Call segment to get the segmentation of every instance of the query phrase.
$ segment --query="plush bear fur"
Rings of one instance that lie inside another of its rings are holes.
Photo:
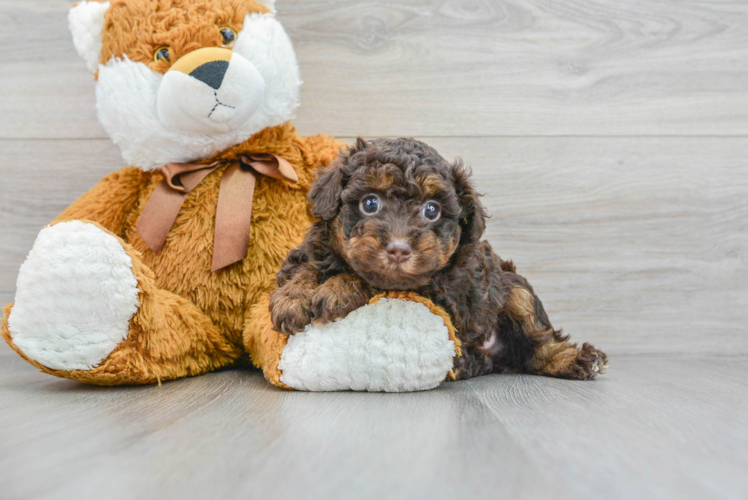
[[[299,76],[290,43],[268,7],[251,0],[115,0],[106,4],[91,2],[79,5],[71,12],[71,26],[81,55],[97,63],[89,67],[98,75],[97,96],[100,119],[132,165],[108,176],[69,207],[41,235],[21,272],[16,304],[5,308],[1,335],[23,357],[46,373],[94,384],[142,384],[201,374],[237,362],[247,350],[261,366],[263,346],[282,348],[277,336],[258,340],[251,326],[252,308],[272,287],[275,274],[288,251],[299,243],[311,219],[306,200],[313,170],[329,163],[336,155],[341,144],[327,136],[299,137],[288,121],[298,101]],[[187,134],[165,129],[147,100],[150,82],[159,82],[170,67],[168,60],[154,61],[154,49],[168,45],[173,61],[201,47],[222,46],[221,26],[230,26],[238,35],[234,48],[241,48],[265,76],[267,91],[260,110],[241,126],[226,133]],[[296,184],[259,175],[254,197],[248,256],[241,262],[214,273],[211,268],[215,213],[223,167],[209,175],[186,199],[159,255],[151,251],[135,228],[141,211],[163,177],[156,168],[168,162],[233,159],[245,153],[273,153],[291,162],[300,180]],[[273,27],[264,34],[241,33],[246,21],[262,28]],[[122,261],[135,279],[113,272]],[[102,313],[114,303],[120,312]],[[273,66],[273,56],[289,59]],[[266,356],[277,364],[278,351]],[[104,31],[96,37],[97,19]],[[113,347],[104,353],[93,345]],[[111,299],[129,294],[127,301]]]
[[[283,364],[290,373],[285,384],[279,365],[289,338],[272,329],[267,302],[276,274],[288,252],[300,244],[312,218],[306,201],[314,170],[330,163],[343,145],[328,136],[300,137],[289,122],[298,103],[299,73],[291,43],[275,17],[272,3],[252,0],[115,0],[82,2],[71,10],[70,25],[76,48],[96,77],[98,117],[130,166],[108,176],[42,230],[19,275],[15,305],[5,306],[1,334],[11,347],[30,363],[49,374],[98,385],[145,384],[201,374],[240,362],[247,355],[274,385],[307,389],[417,390],[435,387],[446,377],[459,346],[447,315],[429,301],[415,297],[392,297],[366,307],[375,329],[352,337],[368,344],[337,343],[333,331],[299,333]],[[286,160],[295,170],[299,182],[257,175],[247,257],[215,272],[211,269],[217,208],[223,174],[245,154],[273,154]],[[195,162],[206,164],[225,161],[186,196],[162,248],[155,253],[139,233],[138,222],[149,200],[164,179],[161,169],[165,164]],[[394,340],[383,343],[380,318],[392,316],[393,301],[410,301],[416,316],[412,329],[385,331]],[[420,333],[418,314],[444,326]]]

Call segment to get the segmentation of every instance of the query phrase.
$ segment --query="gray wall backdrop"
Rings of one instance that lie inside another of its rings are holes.
[[[512,258],[543,299],[553,321],[580,340],[589,340],[615,356],[650,354],[748,354],[748,231],[748,4],[741,1],[699,0],[536,0],[352,1],[280,0],[278,15],[295,43],[305,83],[296,125],[302,134],[329,133],[340,137],[415,136],[433,144],[447,157],[461,156],[472,167],[492,216],[486,235],[503,258]],[[67,28],[68,0],[1,0],[0,9],[0,303],[12,302],[17,273],[39,229],[104,175],[124,165],[96,118],[93,80],[74,50]]]

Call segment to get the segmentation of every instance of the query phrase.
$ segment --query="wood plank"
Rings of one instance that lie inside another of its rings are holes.
[[[491,216],[486,237],[501,256],[515,260],[519,270],[534,285],[556,327],[562,327],[577,340],[588,340],[613,353],[681,353],[748,354],[748,259],[748,169],[746,140],[721,138],[596,138],[574,139],[555,138],[471,139],[436,139],[429,141],[446,155],[460,155],[475,168],[475,176]]]
[[[433,138],[427,140],[449,157],[460,155],[475,168],[475,178],[491,215],[486,236],[500,256],[513,259],[541,296],[555,326],[562,327],[577,340],[591,341],[609,352],[634,354],[677,353],[748,354],[748,302],[746,257],[748,253],[748,142],[738,138]],[[13,294],[17,272],[39,229],[101,177],[122,165],[116,149],[106,140],[83,141],[0,141],[0,155],[8,161],[0,194],[0,289],[6,298]]]
[[[748,456],[744,415],[748,407],[744,394],[747,390],[745,358],[699,358],[667,359],[654,358],[626,358],[614,360],[609,374],[591,384],[577,384],[553,379],[525,376],[513,380],[495,376],[476,379],[468,382],[482,401],[492,409],[497,419],[525,449],[532,450],[536,467],[556,478],[557,484],[571,488],[577,498],[740,499],[748,497]]]
[[[36,373],[9,355],[0,357],[0,396],[10,410],[0,415],[0,474],[5,498],[86,498],[106,490],[108,498],[352,498],[440,498],[479,497],[489,491],[505,492],[507,498],[535,498],[552,495],[571,499],[534,469],[526,451],[518,448],[488,410],[468,387],[445,387],[439,391],[398,395],[340,393],[318,394],[286,392],[270,387],[260,374],[231,371],[145,388],[94,388]]]
[[[615,2],[611,0],[583,0],[559,3],[544,0],[492,2],[488,0],[443,1],[410,0],[394,3],[363,2],[355,0],[281,0],[278,14],[295,43],[305,82],[297,123],[303,133],[325,132],[337,135],[416,135],[426,136],[483,135],[748,135],[748,4],[738,1],[676,0]],[[0,116],[0,138],[97,138],[105,135],[95,118],[93,82],[73,48],[66,22],[67,0],[6,0],[0,10],[2,53],[0,60]]]
[[[118,148],[107,139],[93,140],[38,140],[24,141],[0,140],[0,155],[3,159],[2,172],[4,178],[0,186],[0,273],[0,294],[14,291],[18,267],[24,260],[40,229],[51,221],[79,196],[95,185],[103,176],[122,167],[123,163]]]
[[[0,354],[0,397],[6,410],[0,413],[0,474],[4,498],[87,498],[107,492],[107,498],[395,498],[663,498],[743,499],[748,492],[745,412],[746,358],[616,358],[609,374],[594,382],[571,382],[531,376],[493,376],[443,385],[432,392],[405,394],[313,393],[285,392],[271,387],[257,373],[230,371],[165,384],[161,387],[99,388],[48,377],[10,355]]]
[[[0,126],[0,138],[13,137],[35,138],[60,137],[106,137],[105,132],[96,118],[94,85],[92,76],[76,53],[68,28],[67,13],[73,3],[65,0],[35,0],[31,2],[19,0],[4,0],[0,12],[0,22],[5,27],[0,33],[1,58],[0,72],[3,76],[0,80],[0,116],[5,117]]]
[[[412,0],[398,3],[304,1],[285,6],[279,1],[281,16],[297,45],[306,85],[299,118],[304,130],[319,130],[335,134],[448,136],[455,135],[731,135],[748,133],[748,33],[743,29],[748,21],[748,4],[732,1],[646,1],[583,0],[568,2],[514,0],[495,2],[489,0],[447,1]]]

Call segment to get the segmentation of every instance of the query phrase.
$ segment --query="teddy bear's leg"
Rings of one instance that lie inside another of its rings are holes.
[[[210,319],[188,300],[157,287],[152,273],[141,261],[138,253],[119,238],[97,224],[80,221],[69,221],[50,226],[42,230],[19,274],[15,304],[5,308],[1,331],[8,344],[30,363],[47,373],[79,381],[101,385],[144,384],[204,373],[230,363],[240,355],[240,347],[230,344]]]
[[[252,309],[245,335],[245,342],[255,363],[263,369],[267,379],[276,385],[299,390],[322,391],[345,390],[399,392],[433,389],[446,379],[455,377],[452,371],[454,357],[460,353],[460,345],[448,314],[429,301],[413,293],[393,293],[373,298],[370,303],[352,312],[344,318],[325,325],[310,325],[302,332],[288,336],[275,332],[271,324],[267,296]]]
[[[269,294],[265,293],[261,295],[259,300],[249,310],[247,314],[243,338],[245,347],[251,358],[254,365],[263,370],[266,379],[274,385],[288,389],[292,388],[280,381],[282,374],[278,367],[282,354],[288,340],[288,336],[280,333],[273,329],[269,307]]]

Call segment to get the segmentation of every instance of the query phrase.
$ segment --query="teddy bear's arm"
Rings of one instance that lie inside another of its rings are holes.
[[[95,186],[76,200],[55,219],[54,223],[77,220],[91,221],[97,223],[118,236],[122,236],[124,221],[137,202],[141,193],[147,182],[147,174],[138,168],[128,167],[105,177]]]

